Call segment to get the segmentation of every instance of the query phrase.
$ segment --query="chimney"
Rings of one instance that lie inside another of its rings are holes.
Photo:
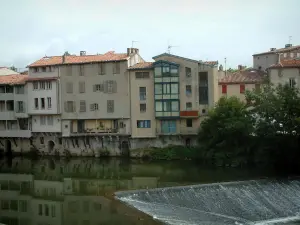
[[[285,44],[285,48],[293,47],[292,46],[292,44]]]
[[[86,51],[80,51],[80,56],[85,56],[86,55]]]
[[[223,71],[223,68],[222,63],[219,67],[219,71]]]
[[[243,68],[243,66],[242,65],[238,65],[238,69],[240,72]]]
[[[135,48],[127,48],[127,54],[128,56],[132,54],[138,54],[139,53],[139,49]]]
[[[270,51],[275,51],[277,49],[275,48],[270,48]]]

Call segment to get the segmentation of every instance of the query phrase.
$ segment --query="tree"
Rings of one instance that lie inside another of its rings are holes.
[[[268,156],[270,161],[274,162],[275,164],[286,168],[286,165],[293,167],[297,164],[300,157],[299,141],[300,133],[300,96],[299,89],[285,85],[279,85],[275,87],[271,84],[267,82],[260,91],[250,91],[246,92],[246,99],[250,107],[252,107],[251,114],[255,116],[256,120],[255,127],[255,131],[261,152]]]
[[[223,165],[228,164],[245,164],[251,156],[251,145],[247,146],[244,144],[248,143],[254,130],[253,125],[254,120],[246,108],[246,104],[236,97],[229,97],[231,98],[222,97],[217,103],[214,109],[209,112],[209,115],[201,124],[198,135],[198,139],[201,151],[201,157],[206,160],[212,160],[214,163]]]

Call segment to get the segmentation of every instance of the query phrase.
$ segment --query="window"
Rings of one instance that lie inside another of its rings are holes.
[[[51,216],[53,217],[57,216],[55,214],[55,205],[52,205],[51,208]]]
[[[43,208],[42,204],[39,204],[38,207],[38,213],[39,215],[43,215]]]
[[[42,72],[46,72],[46,67],[42,67]]]
[[[52,89],[52,85],[51,81],[47,81],[46,84],[46,89],[51,90]]]
[[[25,92],[24,86],[22,85],[18,85],[20,86],[15,86],[15,93],[18,94],[24,94]]]
[[[80,65],[79,70],[79,74],[80,76],[84,76],[84,65]]]
[[[170,70],[171,76],[178,76],[178,67],[173,65],[171,65]]]
[[[66,92],[69,93],[73,93],[73,84],[71,82],[67,82],[66,85]]]
[[[41,98],[41,109],[45,109],[45,98]]]
[[[109,113],[113,113],[114,111],[114,100],[107,100],[107,112]]]
[[[27,201],[23,200],[20,200],[19,203],[20,212],[27,212]]]
[[[143,101],[141,100],[146,100],[146,87],[139,87],[139,92],[140,100]]]
[[[47,97],[47,108],[50,109],[52,108],[52,104],[51,97]]]
[[[294,78],[289,78],[289,86],[291,87],[295,87],[296,85],[296,79]]]
[[[113,65],[113,74],[120,74],[120,62],[115,62]]]
[[[9,111],[14,111],[14,101],[12,100],[7,100],[6,103],[6,110]]]
[[[99,91],[100,92],[104,92],[104,84],[96,84],[95,86],[94,84],[93,90],[94,88],[94,92]]]
[[[99,108],[97,103],[94,103],[90,105],[90,111],[97,111]]]
[[[154,72],[156,77],[158,77],[162,76],[162,71],[161,67],[155,67]]]
[[[107,82],[107,92],[109,93],[113,93],[114,90],[113,89],[114,81],[110,80],[108,81]]]
[[[222,94],[226,94],[227,92],[227,85],[222,85]]]
[[[297,57],[300,57],[300,53],[297,53]]]
[[[192,89],[191,85],[186,85],[186,95],[189,96],[192,94]]]
[[[35,73],[38,72],[38,68],[36,67],[34,68],[33,69],[34,74]]]
[[[86,102],[83,100],[81,100],[80,103],[80,112],[86,112]]]
[[[177,131],[176,124],[176,120],[162,120],[161,123],[161,132],[164,133],[176,133]]]
[[[85,93],[85,83],[86,82],[83,81],[79,82],[79,93]]]
[[[287,53],[286,53],[283,54],[285,59],[287,57]]]
[[[40,116],[40,125],[46,125],[46,116]]]
[[[39,108],[38,99],[39,98],[34,98],[34,103],[35,109],[38,109]]]
[[[204,87],[208,87],[208,72],[199,72],[199,78],[198,76],[199,82],[199,86]]]
[[[25,111],[24,108],[24,102],[22,101],[17,101],[17,112],[19,112],[20,113]]]
[[[294,53],[292,51],[290,54],[291,59],[292,58],[294,57]]]
[[[192,110],[192,102],[187,102],[186,105],[186,110]]]
[[[40,89],[43,89],[44,91],[45,87],[45,82],[41,81],[42,82],[39,82]]]
[[[151,121],[149,120],[137,120],[137,128],[151,128]]]
[[[38,88],[38,82],[33,82],[33,90],[37,90]]]
[[[44,204],[45,212],[45,216],[49,216],[49,206],[46,204]]]
[[[259,92],[260,90],[260,84],[255,84],[255,91]]]
[[[157,112],[161,111],[166,112],[178,112],[179,110],[179,102],[178,100],[172,101],[172,100],[170,101],[156,101],[155,107]]]
[[[192,73],[191,72],[191,68],[187,67],[185,67],[186,78],[187,77],[191,77]]]
[[[240,86],[240,93],[245,93],[245,86],[246,85],[242,84]]]
[[[146,104],[144,103],[142,104],[140,104],[140,112],[146,112]]]
[[[174,94],[178,94],[179,92],[179,87],[178,83],[166,83],[162,84],[155,84],[155,94],[164,94],[162,95],[170,94],[168,95]]]
[[[208,104],[208,87],[201,87],[200,85],[199,90],[199,104]]]
[[[64,109],[65,107],[65,112],[75,112],[76,110],[75,102],[71,101],[66,101],[64,107],[65,105]]]
[[[66,71],[67,69],[67,74],[68,76],[72,76],[72,65],[68,65],[70,66],[67,66]]]
[[[98,66],[98,74],[100,75],[104,75],[105,73],[105,63],[99,63]]]
[[[47,116],[47,124],[49,125],[53,125],[53,117],[51,116]]]
[[[136,79],[145,79],[150,78],[149,72],[136,72],[135,75]]]
[[[186,119],[186,127],[192,127],[193,125],[193,120],[191,119]]]

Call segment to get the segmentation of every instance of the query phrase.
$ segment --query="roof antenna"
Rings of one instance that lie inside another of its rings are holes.
[[[227,62],[227,58],[226,57],[224,58],[225,64],[224,62],[225,72],[225,77],[227,74],[226,64]]]
[[[174,46],[170,45],[169,41],[168,39],[168,44],[167,51],[169,55],[171,53],[171,49],[174,47],[180,47],[178,46]]]
[[[132,43],[132,49],[134,47],[134,43],[140,42],[138,41],[133,40]]]

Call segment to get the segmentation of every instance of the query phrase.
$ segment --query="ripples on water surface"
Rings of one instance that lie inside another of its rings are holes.
[[[114,199],[113,192],[120,191],[153,188],[236,180],[253,179],[264,176],[272,176],[272,172],[253,171],[236,169],[212,169],[202,168],[190,162],[172,162],[144,163],[138,161],[115,159],[105,160],[101,159],[88,159],[56,160],[49,158],[34,160],[24,158],[0,159],[0,223],[12,225],[113,225],[148,225],[161,224],[160,222]],[[266,211],[263,206],[247,200],[251,199],[246,192],[236,186],[232,186],[230,192],[225,192],[221,186],[210,189],[208,185],[202,192],[197,192],[197,188],[186,188],[184,192],[177,191],[181,189],[172,189],[161,192],[157,191],[140,194],[131,197],[132,202],[138,202],[140,208],[150,208],[155,211],[155,216],[171,224],[196,224],[205,225],[212,220],[217,224],[228,224],[234,220],[230,218],[240,212],[245,213],[247,221],[249,216],[257,212],[257,218],[272,214],[272,211]],[[274,183],[267,190],[272,201],[277,201],[283,207],[285,202],[289,199],[288,195],[275,196],[280,193],[285,193],[286,188],[291,191],[299,184],[294,182],[294,186],[278,186]],[[209,209],[213,213],[217,213],[228,216],[218,216],[201,212],[196,212],[188,208],[199,204],[202,211]],[[254,207],[238,207],[240,203],[233,195],[243,195],[243,201],[248,204],[252,203]],[[253,184],[250,194],[256,192],[259,196],[264,195],[257,185]],[[226,205],[221,212],[222,204],[218,200],[216,196],[227,198]],[[296,208],[298,193],[294,193],[295,199],[290,201]],[[194,218],[198,219],[196,223],[187,222]],[[208,201],[200,200],[201,195],[206,197]],[[253,198],[258,202],[262,197]],[[276,195],[271,193],[276,188]]]

